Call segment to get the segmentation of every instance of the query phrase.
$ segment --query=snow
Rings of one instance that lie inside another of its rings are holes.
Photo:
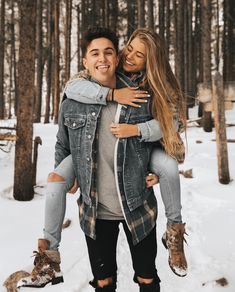
[[[188,144],[188,151],[185,163],[180,166],[181,170],[193,169],[193,179],[181,177],[183,215],[188,235],[186,239],[188,243],[185,247],[189,267],[188,276],[180,278],[173,274],[168,265],[168,254],[161,242],[161,237],[165,229],[166,221],[162,202],[160,198],[159,185],[154,189],[159,202],[159,212],[157,224],[158,236],[158,253],[156,264],[161,281],[161,292],[168,292],[235,292],[235,234],[232,227],[235,221],[235,184],[234,180],[235,174],[235,143],[228,143],[229,163],[231,182],[227,185],[220,184],[218,179],[216,143],[211,140],[215,138],[215,132],[205,133],[200,127],[189,127],[187,136]],[[37,238],[42,237],[42,232],[44,212],[44,193],[47,175],[53,168],[55,138],[57,126],[50,124],[34,124],[34,135],[42,137],[42,144],[39,148],[37,180],[37,186],[34,199],[29,202],[17,202],[12,197],[13,174],[14,164],[14,146],[8,154],[0,150],[0,228],[1,232],[0,247],[0,291],[5,292],[5,288],[1,286],[5,279],[12,273],[21,269],[31,271],[33,259],[31,254],[37,247]],[[46,287],[41,291],[50,292],[90,292],[95,290],[88,285],[88,281],[92,278],[84,236],[80,228],[78,218],[77,195],[68,195],[66,218],[71,218],[72,224],[62,232],[62,241],[60,249],[62,260],[62,267],[65,283]],[[138,286],[132,282],[133,273],[129,250],[123,231],[121,231],[118,243],[118,292],[131,292],[138,291]],[[235,123],[235,110],[226,112],[227,122]],[[227,138],[235,139],[235,127],[227,127]],[[229,285],[222,287],[214,281],[223,277],[227,279]],[[22,288],[19,292],[32,291],[39,291],[32,288]],[[190,113],[191,117],[195,116],[196,107]],[[200,139],[202,143],[195,143]]]

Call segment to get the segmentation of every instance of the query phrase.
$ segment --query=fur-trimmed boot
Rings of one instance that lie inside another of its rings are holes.
[[[169,253],[169,259],[168,257],[169,265],[170,267],[175,274],[181,277],[183,277],[187,275],[187,263],[186,258],[184,252],[184,242],[186,242],[185,237],[184,239],[184,234],[188,234],[185,231],[185,223],[177,223],[173,224],[168,224],[167,229],[162,238],[162,241],[166,249],[168,249]]]
[[[42,288],[50,283],[53,285],[63,282],[63,277],[60,269],[60,265],[61,261],[59,252],[54,250],[49,250],[49,242],[44,239],[38,239],[38,251],[33,252],[35,257],[34,262],[34,267],[30,275],[30,276],[24,278],[20,280],[17,284],[17,288],[24,287],[29,287]]]

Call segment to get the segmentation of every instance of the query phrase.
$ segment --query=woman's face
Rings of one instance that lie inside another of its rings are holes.
[[[145,69],[146,67],[146,57],[147,53],[146,48],[143,42],[137,37],[135,37],[131,42],[124,50],[123,55],[124,53],[123,62],[123,70],[127,72],[138,72]]]

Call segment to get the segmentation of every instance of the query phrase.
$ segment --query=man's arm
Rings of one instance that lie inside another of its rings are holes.
[[[64,124],[64,106],[65,102],[62,102],[59,114],[58,127],[59,127],[58,130],[56,137],[55,152],[55,167],[57,167],[63,159],[69,155],[70,155],[69,139],[68,134],[67,128]]]

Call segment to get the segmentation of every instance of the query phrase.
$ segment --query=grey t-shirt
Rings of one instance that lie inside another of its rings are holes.
[[[97,218],[107,220],[119,220],[124,218],[119,199],[115,180],[114,167],[114,153],[115,145],[117,140],[115,136],[111,133],[110,129],[110,125],[114,120],[117,108],[117,103],[109,103],[102,108],[101,115],[98,132],[98,142],[97,165],[97,179],[98,201],[98,211]]]

